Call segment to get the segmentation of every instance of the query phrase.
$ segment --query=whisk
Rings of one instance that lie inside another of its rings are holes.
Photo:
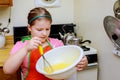
[[[50,63],[48,62],[43,53],[43,48],[40,44],[39,49],[39,51],[42,57],[43,57],[43,61],[44,65],[43,63],[44,69],[47,73],[52,73],[54,71]]]

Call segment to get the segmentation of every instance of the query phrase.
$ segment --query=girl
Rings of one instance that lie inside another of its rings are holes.
[[[19,41],[15,44],[10,53],[10,56],[6,61],[3,67],[4,72],[7,74],[11,74],[16,72],[19,68],[20,67],[21,67],[24,79],[27,80],[51,80],[45,77],[45,76],[41,74],[36,71],[35,66],[37,61],[40,57],[41,56],[39,52],[38,47],[40,45],[42,45],[44,49],[44,53],[52,49],[53,48],[61,46],[63,46],[63,42],[60,40],[52,38],[49,38],[50,31],[52,20],[52,18],[50,14],[46,9],[41,7],[36,7],[38,8],[35,8],[31,10],[30,11],[28,15],[28,29],[31,34],[31,36],[26,36],[29,38],[27,38],[28,40],[23,39],[22,41]],[[82,61],[77,65],[76,64],[76,69],[78,70],[82,70],[87,66],[88,62],[86,57],[83,57]]]

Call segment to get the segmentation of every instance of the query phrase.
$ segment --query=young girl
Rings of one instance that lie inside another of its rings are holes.
[[[42,45],[44,49],[44,53],[54,48],[61,46],[63,46],[63,42],[60,40],[52,38],[49,38],[50,31],[52,20],[52,18],[50,14],[46,9],[41,7],[36,7],[38,8],[35,8],[31,10],[30,11],[28,15],[28,29],[31,34],[30,38],[29,36],[27,36],[31,39],[19,41],[15,44],[10,53],[10,56],[6,61],[3,67],[4,72],[7,74],[11,74],[16,72],[19,68],[20,67],[21,67],[24,79],[27,80],[51,80],[47,78],[43,75],[37,72],[35,66],[37,61],[40,57],[41,56],[39,52],[38,47],[40,45]],[[88,62],[86,57],[84,56],[81,62],[77,65],[76,64],[76,69],[78,70],[82,70],[87,66]]]

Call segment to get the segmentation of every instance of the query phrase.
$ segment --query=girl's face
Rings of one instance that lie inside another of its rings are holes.
[[[48,37],[50,33],[51,23],[49,20],[45,19],[41,19],[40,21],[36,20],[35,19],[34,25],[30,26],[31,25],[28,25],[28,29],[31,33],[32,37],[39,37],[42,43],[46,42],[46,40]]]

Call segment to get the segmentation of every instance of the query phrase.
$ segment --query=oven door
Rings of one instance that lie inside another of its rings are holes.
[[[88,60],[88,67],[97,66],[98,64],[97,54],[90,54],[86,55],[86,56]]]

